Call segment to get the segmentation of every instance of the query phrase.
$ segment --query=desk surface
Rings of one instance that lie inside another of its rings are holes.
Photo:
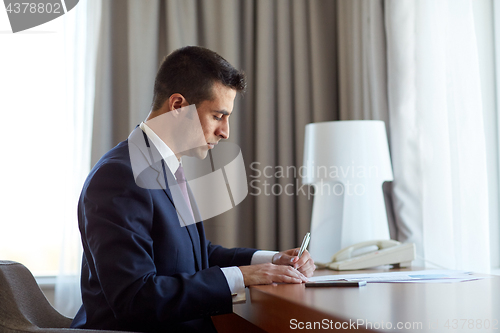
[[[233,310],[236,316],[268,332],[282,332],[304,330],[310,327],[319,331],[336,328],[342,325],[344,329],[362,332],[500,332],[500,277],[494,276],[487,279],[456,283],[371,283],[361,288],[307,288],[303,285],[289,285],[285,284],[248,287],[246,303],[234,305]],[[355,271],[349,272],[317,271],[315,275],[360,273]]]

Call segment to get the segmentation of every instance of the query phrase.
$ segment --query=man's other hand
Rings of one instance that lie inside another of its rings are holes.
[[[273,257],[272,263],[278,265],[287,265],[291,266],[295,268],[300,272],[307,277],[311,277],[315,269],[314,261],[307,250],[305,250],[300,258],[298,258],[299,248],[295,248],[277,253]]]
[[[270,263],[265,264],[251,265],[238,267],[243,274],[245,286],[268,284],[275,282],[288,283],[300,283],[307,282],[307,278],[299,271],[291,266],[278,265]]]

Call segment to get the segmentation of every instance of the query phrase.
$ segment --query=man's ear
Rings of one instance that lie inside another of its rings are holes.
[[[170,111],[184,107],[189,105],[187,101],[184,97],[184,96],[178,93],[175,93],[170,96],[168,101],[169,103],[169,111]]]

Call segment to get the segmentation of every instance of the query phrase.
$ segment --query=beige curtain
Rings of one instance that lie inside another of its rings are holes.
[[[309,1],[269,0],[193,0],[171,1],[114,0],[104,2],[94,123],[92,159],[94,163],[109,149],[126,138],[131,130],[146,117],[150,109],[155,73],[162,58],[171,51],[186,45],[200,45],[216,51],[236,67],[244,70],[248,77],[248,91],[244,97],[237,100],[231,122],[231,140],[242,148],[249,181],[254,181],[247,198],[236,208],[204,222],[208,239],[226,246],[249,246],[273,250],[281,250],[297,246],[310,226],[312,201],[307,187],[303,187],[298,172],[303,162],[303,147],[305,124],[313,122],[354,119],[387,119],[387,104],[383,7],[382,1],[348,1],[314,0]],[[276,195],[287,186],[288,194]]]

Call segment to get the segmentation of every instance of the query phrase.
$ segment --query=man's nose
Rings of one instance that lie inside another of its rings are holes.
[[[230,132],[229,125],[229,121],[227,118],[226,120],[222,122],[222,123],[217,129],[216,135],[222,139],[228,139],[229,137],[229,130]]]

